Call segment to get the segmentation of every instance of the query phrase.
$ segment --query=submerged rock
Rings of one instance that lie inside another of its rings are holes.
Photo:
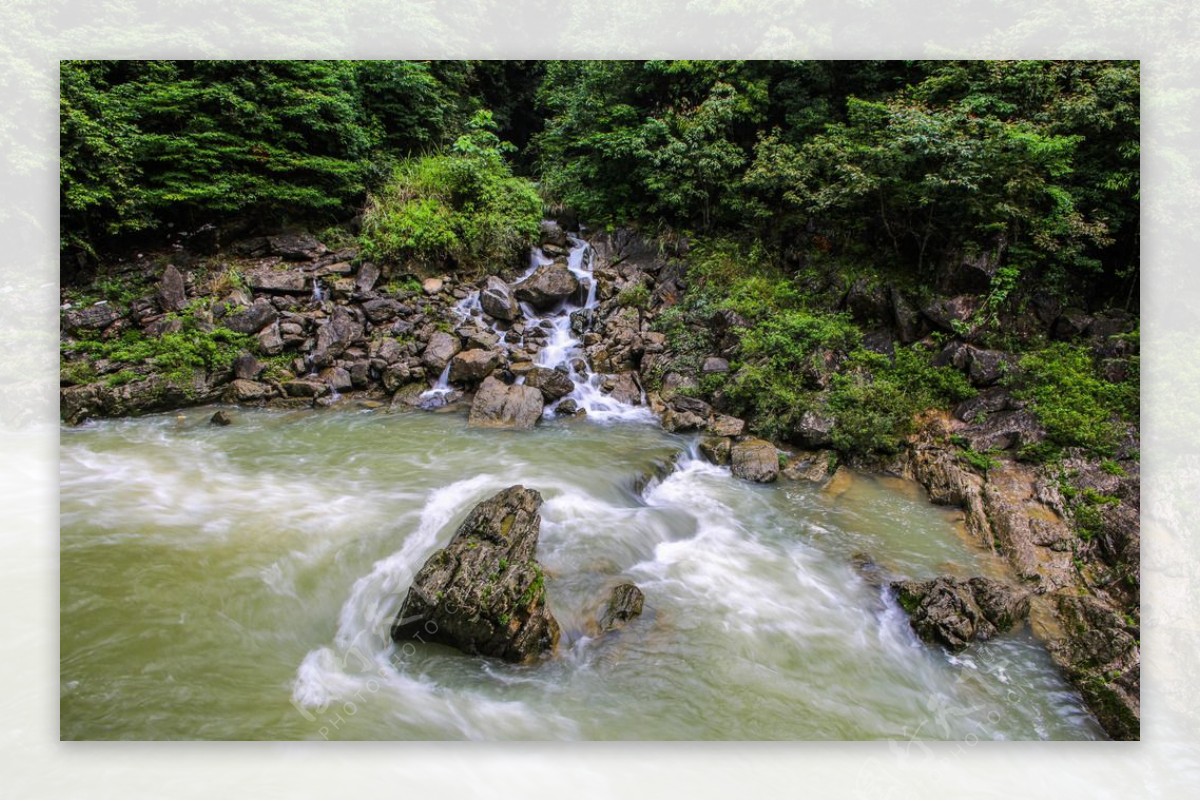
[[[485,378],[474,398],[470,411],[468,425],[479,427],[526,429],[533,428],[541,416],[544,405],[543,394],[539,389],[524,385],[507,385],[493,376]]]
[[[733,476],[761,483],[768,483],[777,480],[780,468],[777,450],[771,443],[761,439],[751,438],[733,444],[730,453]]]
[[[962,650],[973,640],[987,640],[1011,628],[1029,613],[1029,594],[1019,592],[995,580],[979,577],[961,580],[943,576],[926,582],[906,581],[892,583],[901,605],[910,616],[913,629],[923,640],[940,642],[954,650]]]
[[[613,589],[605,606],[599,617],[598,624],[601,633],[616,630],[642,613],[644,602],[644,596],[641,590],[635,585],[631,583],[624,583]]]
[[[433,554],[416,576],[390,632],[396,642],[420,641],[446,644],[468,653],[496,657],[512,662],[525,662],[556,647],[561,629],[546,605],[544,571],[534,556],[539,538],[541,495],[518,484],[475,506],[446,547]]]

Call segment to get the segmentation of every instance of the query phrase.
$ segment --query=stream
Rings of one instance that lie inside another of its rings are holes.
[[[915,577],[996,572],[999,568],[955,532],[955,512],[930,505],[910,484],[851,473],[822,488],[803,482],[754,486],[694,457],[693,442],[648,423],[548,419],[530,433],[469,429],[463,413],[238,410],[232,427],[209,427],[210,407],[176,413],[93,423],[61,432],[61,732],[63,739],[914,739],[1095,739],[1104,735],[1031,634],[1021,630],[954,655],[916,640],[894,600],[854,570],[852,556],[863,551],[891,572]],[[548,603],[564,629],[558,656],[535,665],[509,665],[431,644],[399,652],[386,633],[413,575],[476,503],[517,482],[545,496],[539,557],[548,570]],[[646,613],[621,630],[591,640],[586,625],[606,591],[620,579],[633,579],[646,593]]]

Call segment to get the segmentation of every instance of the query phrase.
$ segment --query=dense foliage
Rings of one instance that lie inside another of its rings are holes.
[[[468,130],[447,153],[405,160],[397,166],[390,181],[372,196],[364,218],[362,239],[365,255],[378,260],[415,261],[439,267],[449,259],[456,266],[469,269],[498,265],[514,260],[531,245],[539,230],[542,202],[530,181],[513,176],[503,156],[506,149],[495,133],[490,112],[478,112],[468,126]]]

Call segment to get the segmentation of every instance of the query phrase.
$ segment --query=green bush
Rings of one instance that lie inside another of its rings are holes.
[[[1135,356],[1129,378],[1119,383],[1110,382],[1100,375],[1091,352],[1086,347],[1064,343],[1056,343],[1040,351],[1026,355],[1020,362],[1024,375],[1014,379],[1017,396],[1029,401],[1040,422],[1046,427],[1050,443],[1064,447],[1082,447],[1100,456],[1113,456],[1124,434],[1124,423],[1137,422],[1139,381]]]
[[[495,127],[489,112],[478,112],[472,120],[467,134],[459,138],[450,152],[406,160],[397,165],[390,181],[370,197],[364,220],[361,241],[365,258],[397,262],[412,260],[437,268],[448,262],[465,269],[495,269],[498,263],[512,262],[537,238],[543,205],[531,181],[514,176],[503,155],[510,149],[493,132]]]

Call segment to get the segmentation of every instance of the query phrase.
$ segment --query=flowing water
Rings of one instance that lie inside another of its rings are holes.
[[[342,409],[296,412],[232,410],[233,426],[210,427],[211,409],[89,424],[61,432],[61,734],[64,739],[493,739],[1094,739],[1103,735],[1029,632],[1015,632],[953,656],[917,640],[888,592],[855,571],[854,556],[864,551],[893,575],[994,573],[999,568],[956,534],[954,513],[928,504],[909,484],[845,475],[823,489],[806,483],[750,484],[692,457],[694,443],[647,422],[546,419],[529,433],[469,429],[463,414]],[[535,665],[508,665],[434,645],[398,650],[386,633],[415,572],[449,537],[474,504],[518,482],[545,497],[539,557],[547,569],[548,603],[564,629],[558,655]],[[633,580],[645,591],[646,612],[620,631],[590,638],[589,625],[605,592],[620,580]]]

